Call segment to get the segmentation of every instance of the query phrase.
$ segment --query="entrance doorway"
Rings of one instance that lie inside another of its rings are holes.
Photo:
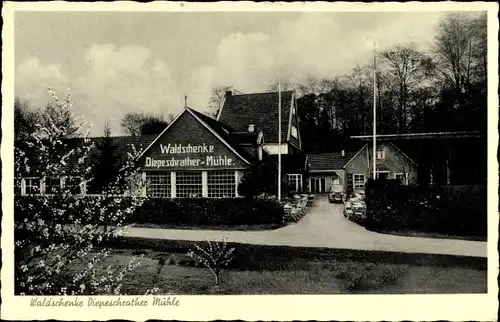
[[[326,178],[324,177],[313,177],[311,178],[310,179],[310,191],[314,193],[320,193],[325,192],[326,180]]]

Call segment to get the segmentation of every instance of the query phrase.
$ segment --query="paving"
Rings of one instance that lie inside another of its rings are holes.
[[[367,230],[363,227],[346,219],[343,215],[343,204],[330,204],[326,198],[321,196],[315,200],[314,205],[308,209],[307,214],[298,222],[275,230],[255,231],[200,230],[165,229],[129,227],[122,233],[127,236],[157,239],[195,241],[218,240],[224,237],[230,242],[261,245],[275,245],[305,247],[317,247],[398,252],[436,254],[476,257],[487,258],[487,242],[450,239],[397,236],[378,233]]]

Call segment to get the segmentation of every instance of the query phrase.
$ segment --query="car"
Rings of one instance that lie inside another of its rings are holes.
[[[344,189],[343,185],[335,184],[331,187],[328,197],[328,199],[330,203],[337,202],[343,202],[344,198]]]

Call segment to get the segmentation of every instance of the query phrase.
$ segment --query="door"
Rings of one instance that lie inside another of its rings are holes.
[[[316,193],[320,193],[325,191],[326,179],[327,178],[321,177],[322,178],[314,177],[312,178],[310,178],[310,182],[311,192]]]

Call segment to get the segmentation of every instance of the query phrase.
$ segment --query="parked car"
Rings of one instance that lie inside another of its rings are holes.
[[[344,198],[344,189],[343,185],[334,184],[331,188],[329,193],[328,198],[330,203],[337,202],[343,202]]]

